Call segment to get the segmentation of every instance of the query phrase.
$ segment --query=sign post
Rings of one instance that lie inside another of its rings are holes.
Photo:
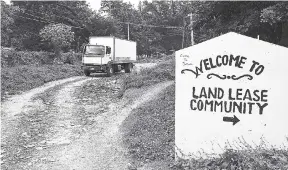
[[[288,69],[287,65],[288,61],[288,48],[283,47],[241,35],[236,33],[231,32],[210,40],[178,51],[176,51],[176,72],[175,135],[176,151],[185,155],[189,155],[193,157],[203,157],[218,156],[228,148],[238,150],[262,146],[274,148],[288,147],[288,113],[286,100],[288,95]]]

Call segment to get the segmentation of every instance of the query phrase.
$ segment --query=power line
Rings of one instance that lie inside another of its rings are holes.
[[[157,25],[143,24],[139,24],[128,22],[122,22],[118,21],[119,23],[123,23],[128,25],[128,28],[130,24],[133,25],[138,26],[142,26],[155,28],[160,27],[170,29],[179,29],[184,30],[184,27],[171,26]],[[38,16],[33,15],[26,12],[27,13],[23,12],[22,13],[30,16],[35,17],[35,18],[31,18],[20,16],[19,17],[31,20],[40,22],[53,24],[57,24],[57,22],[51,21]],[[172,34],[174,33],[169,33],[163,36],[182,36],[176,33]],[[83,29],[85,28],[73,26],[67,25],[74,28]],[[129,34],[130,34],[128,29],[128,36],[129,38]],[[40,14],[44,15],[43,13]],[[37,18],[38,19],[34,19],[36,18]],[[43,20],[38,20],[41,19]]]
[[[45,23],[49,23],[51,22],[43,21],[39,20],[26,17],[20,16],[18,16],[18,17],[31,20]]]
[[[183,36],[180,34],[166,34],[168,35],[163,35],[166,36]]]
[[[21,12],[24,14],[34,17],[39,18],[43,20],[45,20],[50,23],[52,23],[50,22],[54,23],[54,21],[49,21],[51,20],[44,19],[38,16],[37,16],[27,13]]]
[[[129,22],[125,22],[117,21],[120,23],[129,24],[137,26],[143,26],[156,28],[159,27],[170,29],[176,29],[178,28],[183,29],[183,27],[172,26],[158,25],[142,24],[138,24]],[[22,13],[35,17],[45,20],[49,21],[49,20],[41,18],[42,17],[36,16],[26,12],[22,12]],[[84,29],[83,27],[71,26],[72,27],[77,28]],[[38,12],[36,12],[36,13],[44,15],[46,15],[46,14]],[[55,15],[55,17],[63,19],[63,18],[60,17]],[[28,11],[30,11],[29,9]]]
[[[28,19],[36,21],[41,22],[52,24],[60,24],[60,23],[48,20],[34,15],[28,13],[22,12],[24,14],[35,17],[38,19],[25,17],[18,15],[19,17]],[[84,29],[86,28],[74,26],[68,25],[69,26],[73,28]],[[38,20],[41,19],[43,20]],[[62,22],[61,24],[63,24]],[[64,24],[66,25],[68,24]]]
[[[129,24],[139,26],[154,27],[155,28],[156,27],[169,28],[167,29],[171,28],[172,29],[179,28],[183,29],[183,27],[171,26],[157,25],[142,24],[138,24],[129,22],[123,22],[117,21],[120,23]]]
[[[44,20],[48,20],[43,18],[42,18],[38,16],[32,15],[31,13],[23,12],[22,13],[35,17],[40,18]],[[80,27],[68,25],[75,28],[85,29],[82,27]],[[35,13],[41,14],[44,15],[48,15],[46,13],[34,12]],[[60,17],[56,15],[53,16],[61,19],[63,19],[63,17]],[[26,11],[30,11],[32,10],[28,10]],[[50,21],[49,19],[48,21]]]
[[[154,27],[154,28],[156,27],[160,27],[169,29],[172,28],[170,29],[174,29],[178,28],[183,29],[183,27],[173,26],[161,25],[157,25],[143,24],[139,24],[128,22],[123,22],[119,21],[117,22],[122,23],[129,24],[139,26]],[[45,13],[37,12],[33,11],[34,12],[32,13],[36,13],[44,15],[48,15]],[[56,15],[55,16],[55,17],[63,19],[63,18]],[[26,8],[26,11],[28,11],[32,12],[31,10],[27,10]],[[31,13],[30,15],[32,15]]]
[[[31,14],[31,12],[34,13],[45,15],[50,15],[46,13],[36,12],[31,10],[25,9],[26,14],[28,10]],[[54,18],[55,17],[62,19],[64,18],[59,16],[58,16],[54,14]]]

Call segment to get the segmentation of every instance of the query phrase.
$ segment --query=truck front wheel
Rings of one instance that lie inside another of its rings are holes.
[[[131,73],[132,71],[132,65],[133,64],[129,63],[124,65],[125,73]]]
[[[90,74],[90,72],[86,70],[84,70],[84,72],[85,76],[89,76]]]
[[[110,77],[113,75],[114,71],[112,65],[111,65],[107,67],[107,76]]]

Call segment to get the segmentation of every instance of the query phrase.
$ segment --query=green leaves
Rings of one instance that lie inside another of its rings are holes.
[[[131,41],[137,41],[137,53],[150,55],[156,52],[167,52],[170,50],[179,50],[182,46],[182,38],[183,33],[181,28],[166,28],[165,26],[185,27],[184,36],[184,47],[190,46],[190,32],[193,28],[194,34],[194,41],[198,43],[231,31],[237,32],[243,34],[253,37],[260,35],[260,39],[274,43],[279,43],[280,39],[283,45],[288,44],[288,36],[282,37],[288,33],[283,25],[288,22],[288,2],[282,2],[269,1],[256,2],[245,1],[235,2],[211,1],[140,1],[137,9],[129,3],[117,1],[101,1],[101,8],[99,12],[94,11],[89,7],[85,1],[16,1],[12,0],[12,5],[8,5],[1,1],[1,33],[2,44],[6,46],[13,46],[18,49],[39,50],[44,50],[49,51],[52,44],[56,47],[66,47],[66,52],[72,47],[76,52],[80,51],[82,44],[88,42],[89,36],[115,36],[121,38],[128,38],[128,27],[127,23],[129,23],[129,36]],[[67,31],[60,29],[56,31],[51,31],[47,30],[51,36],[46,35],[39,36],[39,31],[46,25],[44,24],[56,24],[61,23],[72,27],[74,33],[75,41],[67,40],[66,36],[70,37],[73,35],[66,35],[58,32]],[[193,13],[193,25],[190,19],[189,14]],[[49,44],[41,42],[40,39],[51,42]],[[158,27],[150,27],[146,25],[160,26]]]
[[[1,0],[1,45],[4,46],[10,47],[11,45],[11,37],[13,33],[12,27],[13,27],[15,15],[19,10],[19,8],[14,6],[7,5],[3,0]]]
[[[287,22],[288,18],[288,2],[271,2],[273,1],[265,2],[249,2],[245,1],[231,2],[218,2],[195,2],[192,9],[193,15],[194,26],[195,40],[197,44],[201,42],[215,37],[228,32],[233,31],[239,33],[244,34],[251,37],[257,37],[257,35],[260,35],[260,39],[273,43],[280,44],[281,34],[285,31],[284,26],[282,29],[280,24]],[[282,37],[283,40],[283,34]]]
[[[261,22],[266,22],[272,24],[274,24],[278,22],[287,22],[288,20],[288,3],[286,2],[278,2],[277,4],[270,6],[266,8],[261,11]]]
[[[68,26],[63,24],[50,24],[46,26],[40,31],[40,35],[42,39],[51,43],[54,47],[55,48],[61,48],[69,46],[74,40],[74,34],[71,30],[71,27]]]

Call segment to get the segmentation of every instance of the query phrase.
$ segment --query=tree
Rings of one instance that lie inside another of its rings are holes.
[[[271,26],[275,25],[278,26],[278,32],[279,32],[278,36],[278,40],[279,44],[284,46],[288,47],[288,3],[286,2],[279,2],[266,8],[261,11],[261,22],[270,24]],[[281,28],[281,32],[280,30]]]
[[[12,5],[8,6],[3,2],[1,7],[2,37],[2,44],[12,44],[17,41],[24,50],[44,50],[49,51],[50,47],[42,41],[38,32],[48,24],[56,24],[60,23],[71,26],[75,38],[70,47],[79,52],[81,46],[89,41],[89,36],[116,36],[120,38],[128,38],[128,22],[129,24],[129,34],[130,40],[137,42],[137,54],[150,54],[154,52],[167,52],[170,50],[177,50],[181,48],[183,29],[180,27],[185,27],[184,32],[184,47],[191,44],[190,39],[190,32],[193,28],[195,42],[198,43],[231,31],[237,32],[255,38],[260,34],[260,39],[271,42],[288,46],[288,2],[282,2],[269,1],[261,2],[248,2],[244,1],[236,2],[206,1],[155,1],[149,2],[146,0],[140,2],[137,10],[129,3],[117,1],[102,1],[100,13],[91,10],[85,1],[16,1],[12,0]],[[193,13],[193,24],[191,24],[188,14]],[[12,8],[17,8],[21,9],[16,12],[12,12]],[[174,28],[168,28],[165,26],[174,26]],[[106,13],[102,16],[101,11]]]
[[[148,54],[160,52],[168,52],[169,50],[181,48],[182,36],[182,29],[171,29],[159,26],[161,25],[172,26],[183,26],[183,18],[181,15],[182,10],[179,10],[181,14],[180,15],[176,15],[178,11],[176,11],[177,4],[172,2],[158,1],[151,2],[145,1],[140,2],[139,5],[138,10],[134,8],[131,4],[117,1],[102,1],[101,7],[102,11],[106,12],[111,17],[121,23],[121,31],[125,38],[129,37],[128,36],[128,24],[129,22],[129,34],[130,40],[137,41],[137,53],[141,55],[142,54]],[[151,25],[158,26],[160,27],[146,26]]]
[[[2,0],[1,1],[1,45],[4,46],[10,47],[12,43],[11,42],[11,38],[13,34],[13,33],[14,15],[19,11],[19,8],[12,6],[11,6],[7,4]]]
[[[196,43],[198,43],[212,38],[231,31],[243,34],[252,37],[257,37],[257,35],[260,35],[260,39],[276,44],[280,44],[281,37],[283,37],[283,32],[285,27],[285,21],[287,24],[287,14],[288,10],[287,6],[287,2],[264,1],[262,2],[248,2],[244,1],[234,2],[223,2],[216,1],[212,2],[194,2],[193,8],[191,12],[193,12],[193,18],[194,22],[193,27],[195,35],[195,39]]]
[[[74,34],[71,30],[71,27],[63,24],[50,24],[46,26],[40,31],[40,37],[44,40],[48,42],[53,46],[56,57],[60,57],[60,53],[62,48],[67,47],[69,47],[74,40]]]
[[[75,51],[79,51],[81,45],[87,42],[90,34],[90,30],[86,29],[87,24],[91,23],[91,16],[95,15],[95,12],[91,10],[85,1],[17,1],[11,0],[12,6],[18,6],[21,10],[16,17],[14,23],[15,27],[13,31],[14,31],[14,35],[17,39],[17,40],[23,44],[23,49],[28,50],[42,50],[49,51],[49,47],[44,43],[41,40],[39,36],[39,31],[46,25],[52,23],[56,24],[58,23],[62,23],[66,25],[71,26],[74,33],[75,39],[71,46]]]

